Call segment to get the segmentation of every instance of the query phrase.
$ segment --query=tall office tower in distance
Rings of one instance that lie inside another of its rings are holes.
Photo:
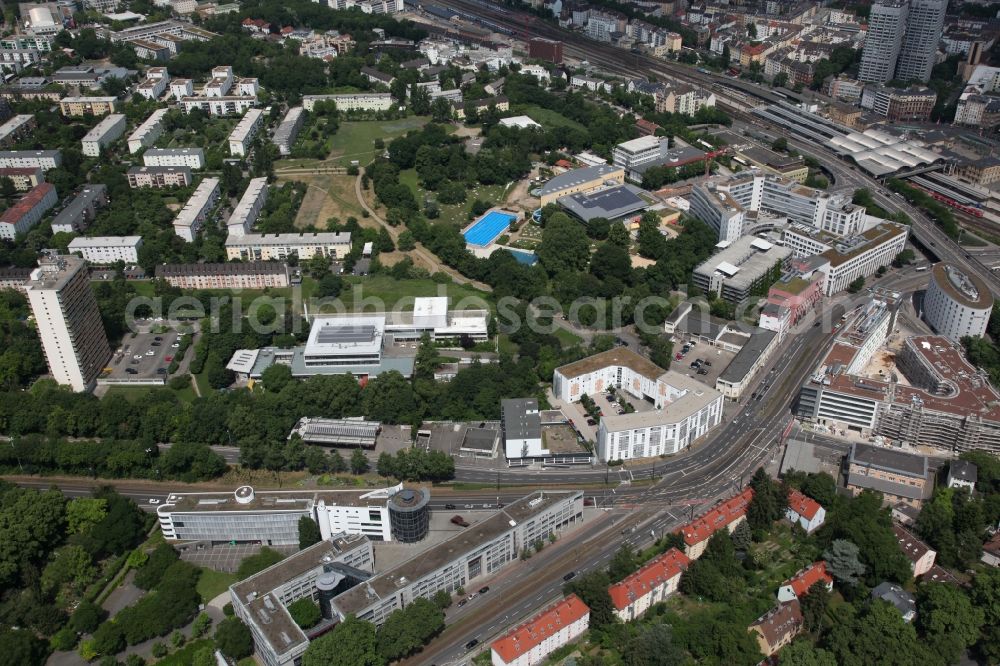
[[[45,250],[27,285],[27,293],[50,372],[57,383],[68,385],[76,392],[89,391],[112,355],[96,299],[91,289],[85,261],[75,256],[60,255],[54,250]]]
[[[858,79],[867,82],[885,83],[893,78],[897,61],[903,42],[907,19],[907,3],[897,0],[883,0],[872,5],[869,18],[869,26],[859,70]]]
[[[942,36],[948,0],[910,0],[906,20],[906,28],[896,67],[895,78],[904,81],[918,81],[925,84],[929,79],[935,62],[936,52]]]

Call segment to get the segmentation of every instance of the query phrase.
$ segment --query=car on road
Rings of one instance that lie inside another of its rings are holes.
[[[126,368],[126,373],[129,374],[138,374],[138,370],[137,370],[134,368]]]
[[[563,576],[563,580],[568,582],[569,581],[573,580],[576,576],[576,572],[575,571],[571,571]]]
[[[154,356],[156,352],[153,350],[149,350],[144,354],[147,356]]]
[[[135,354],[137,355],[133,355],[133,359],[138,360],[140,360],[144,357],[140,354]]]
[[[588,418],[586,422],[588,426],[594,426],[596,425],[596,421],[592,418]]]
[[[447,504],[443,507],[447,510],[453,510],[457,508],[458,507],[454,504],[450,503]]]
[[[160,503],[160,500],[158,499],[152,498],[154,499],[149,499],[148,502],[151,505],[156,505]]]
[[[488,593],[490,589],[489,586],[485,586],[481,588],[480,588],[478,592],[480,595]]]
[[[468,600],[467,599],[463,599],[459,601],[457,605],[458,605],[459,609],[468,603]]]
[[[168,363],[173,361],[173,356],[169,356],[169,355],[164,357],[164,361],[168,362]]]
[[[158,368],[156,371],[157,374],[163,374],[163,375],[167,374],[167,369],[165,368]]]
[[[155,336],[154,339],[154,341],[162,341],[163,338],[160,336]]]
[[[465,503],[464,508],[469,509],[473,509],[474,507],[474,505],[470,504],[466,504]]]
[[[180,344],[176,342],[172,344],[171,343],[171,348],[179,348]]]
[[[465,644],[465,648],[466,650],[470,650],[474,648],[479,644],[479,640],[474,638]]]

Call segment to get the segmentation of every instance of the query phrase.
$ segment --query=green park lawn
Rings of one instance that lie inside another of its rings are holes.
[[[196,587],[202,601],[205,605],[214,598],[225,591],[238,580],[236,575],[231,573],[221,572],[206,568],[202,568],[202,572]]]
[[[461,204],[445,205],[439,205],[440,213],[438,220],[450,223],[463,228],[469,224],[469,216],[473,202],[477,199],[489,201],[496,205],[502,204],[506,197],[506,185],[477,185],[474,189],[468,190],[466,202]],[[420,187],[419,178],[415,169],[408,169],[400,172],[399,178],[401,183],[407,185],[417,198],[418,204],[422,206],[426,196],[436,200],[436,193],[427,191]]]
[[[373,144],[374,140],[380,138],[387,144],[393,139],[425,125],[430,118],[426,116],[414,116],[390,121],[348,121],[342,122],[333,138],[331,157],[343,166],[350,166],[352,160],[358,160],[362,166],[368,163],[374,158],[376,151]]]
[[[407,302],[402,299],[439,295],[441,293],[448,296],[453,307],[465,298],[471,298],[476,300],[464,309],[476,309],[485,301],[492,310],[493,305],[488,299],[488,294],[466,285],[457,284],[453,282],[439,283],[429,279],[417,279],[397,280],[385,275],[372,275],[364,277],[346,277],[345,281],[352,289],[342,292],[341,299],[348,310],[354,310],[356,305],[365,306],[361,299],[372,299],[394,309],[397,303],[402,310],[412,309],[412,301]],[[373,306],[366,309],[374,311]]]
[[[523,114],[528,116],[540,124],[546,129],[552,129],[558,127],[569,127],[580,130],[586,129],[583,125],[555,111],[533,105],[523,108]]]
[[[113,395],[125,398],[128,402],[133,403],[138,402],[143,399],[153,391],[164,390],[170,391],[175,395],[183,402],[192,402],[196,396],[194,390],[190,386],[178,391],[173,390],[168,387],[154,386],[122,386],[110,386],[105,394],[105,398]]]

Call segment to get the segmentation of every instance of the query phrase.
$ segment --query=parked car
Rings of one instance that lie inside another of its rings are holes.
[[[133,359],[140,360],[144,357],[140,354],[135,354],[137,355],[133,355]]]
[[[450,520],[450,522],[459,526],[466,527],[470,525],[463,517],[459,515],[454,515]]]
[[[163,338],[159,336],[155,336],[154,339],[154,341],[162,341]]]
[[[704,368],[700,368],[696,371],[698,375],[706,375],[708,374],[708,370]]]
[[[563,576],[563,580],[568,582],[569,581],[573,580],[576,576],[576,572],[572,571]]]
[[[465,644],[465,648],[466,650],[470,650],[474,648],[479,644],[479,640],[477,639],[472,639]]]
[[[126,368],[126,373],[131,374],[138,374],[138,371],[134,368]]]
[[[149,350],[144,354],[147,356],[153,356],[155,355],[155,351],[153,350]]]
[[[703,363],[706,367],[711,367],[712,365],[712,363],[708,360],[704,360]]]
[[[468,599],[461,599],[457,604],[459,608],[460,608],[467,604],[468,603]]]
[[[160,501],[161,500],[153,498],[155,499],[149,499],[148,502],[151,505],[156,505],[160,503]]]
[[[170,355],[166,356],[165,356],[164,360],[169,363],[173,361],[173,356],[168,356]]]
[[[485,586],[481,588],[480,588],[478,592],[480,595],[488,593],[490,589],[489,586]]]
[[[174,342],[176,343],[171,344],[171,348],[179,348],[179,343]]]
[[[455,504],[447,503],[449,504],[445,504],[444,508],[447,510],[453,510],[457,508]]]
[[[167,369],[165,368],[158,368],[156,372],[158,373],[156,374],[167,374]]]

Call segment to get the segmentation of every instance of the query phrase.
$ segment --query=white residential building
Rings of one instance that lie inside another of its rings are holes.
[[[791,489],[788,494],[788,505],[785,516],[790,522],[799,524],[809,535],[825,523],[825,508],[817,502],[796,489]]]
[[[107,116],[87,133],[82,140],[82,151],[85,156],[97,157],[101,154],[102,150],[122,136],[126,126],[126,116],[122,114],[112,114]]]
[[[143,149],[152,146],[163,132],[163,120],[169,110],[164,108],[153,111],[147,119],[142,124],[138,126],[128,138],[128,147],[131,154],[137,153]]]
[[[89,281],[89,273],[83,260],[74,256],[63,256],[48,252],[39,262],[39,267],[33,271],[26,287],[27,294],[50,373],[57,383],[70,386],[74,392],[89,391],[111,357],[111,351],[102,323],[100,311]]]
[[[272,143],[278,148],[279,152],[282,156],[286,156],[290,154],[293,145],[305,121],[305,112],[302,106],[290,108],[281,123],[274,133],[272,139]]]
[[[316,102],[323,101],[333,101],[339,111],[349,111],[357,110],[368,111],[382,111],[389,110],[393,104],[391,93],[363,92],[364,93],[318,95],[303,95],[303,106],[306,111],[313,111]]]
[[[264,124],[264,111],[260,109],[249,109],[240,121],[235,127],[229,137],[229,146],[230,154],[234,156],[246,156],[254,139]]]
[[[566,402],[578,402],[584,394],[593,395],[612,388],[620,389],[637,398],[651,402],[655,409],[602,417],[598,431],[597,454],[601,461],[638,459],[678,453],[721,423],[723,408],[723,397],[721,393],[677,372],[664,370],[647,359],[625,348],[616,348],[558,368],[554,371],[553,392],[557,398]]]
[[[166,91],[170,82],[170,77],[166,67],[150,67],[146,73],[147,79],[136,88],[137,92],[146,99],[152,100],[159,99]]]
[[[194,92],[193,83],[191,79],[173,79],[169,84],[170,95],[178,102],[187,97],[193,96]]]
[[[204,168],[205,164],[204,152],[202,148],[176,148],[170,149],[150,148],[143,154],[144,166],[185,166],[195,170]]]
[[[0,151],[0,168],[39,168],[45,171],[59,167],[62,162],[61,152],[57,150],[40,150],[34,151],[26,150],[24,151]]]
[[[187,242],[193,242],[196,234],[202,227],[209,214],[220,196],[220,179],[212,177],[203,179],[172,223],[176,234]]]
[[[923,301],[923,316],[936,332],[958,342],[964,337],[982,337],[986,332],[994,302],[989,286],[978,277],[963,271],[956,267],[942,262],[935,265],[931,272],[931,277]]]
[[[0,147],[7,147],[12,145],[32,132],[37,125],[34,114],[19,114],[11,118],[0,127]]]
[[[69,253],[80,253],[84,260],[90,263],[101,265],[109,265],[119,261],[134,265],[138,260],[138,251],[142,244],[142,238],[138,236],[104,236],[100,237],[76,237],[68,244]]]
[[[211,71],[211,77],[202,90],[202,95],[206,97],[223,97],[228,95],[234,84],[234,78],[232,66],[220,66],[214,67]]]
[[[257,105],[257,96],[232,96],[214,97],[195,96],[181,98],[180,103],[184,110],[189,113],[197,108],[213,116],[225,116],[240,115]]]
[[[33,188],[0,215],[0,239],[13,240],[20,234],[25,233],[37,224],[47,212],[57,204],[57,196],[55,188],[51,183],[43,182]]]
[[[351,249],[351,234],[347,232],[324,232],[315,233],[260,234],[248,233],[241,236],[228,235],[225,243],[228,260],[239,259],[245,261],[258,261],[283,260],[294,253],[301,260],[308,259],[316,255],[325,256],[336,259],[344,257]]]
[[[266,203],[268,195],[267,178],[263,177],[251,179],[247,188],[232,213],[227,223],[228,237],[236,237],[243,236],[252,229],[261,211]]]

